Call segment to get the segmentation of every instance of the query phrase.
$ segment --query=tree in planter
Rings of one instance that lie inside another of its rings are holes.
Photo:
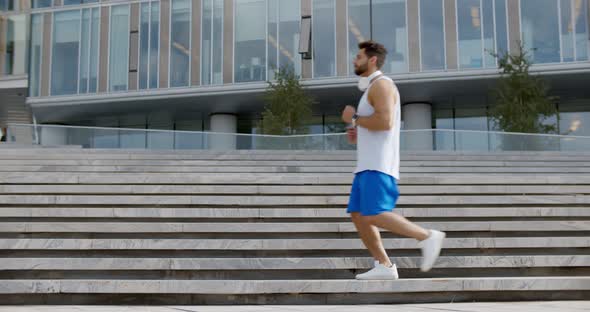
[[[299,78],[290,67],[284,67],[276,71],[275,76],[275,81],[268,81],[269,86],[265,95],[264,94],[265,109],[262,113],[262,118],[259,125],[264,134],[279,135],[284,135],[307,134],[306,124],[308,124],[312,116],[312,106],[315,102],[313,98],[309,96],[299,82]],[[274,138],[272,142],[286,140]],[[271,144],[276,148],[276,144]]]
[[[507,132],[530,133],[557,133],[557,124],[549,124],[548,119],[555,116],[559,119],[558,112],[553,98],[547,95],[548,87],[540,77],[529,75],[531,63],[528,53],[520,41],[518,54],[503,53],[505,54],[490,53],[498,60],[498,65],[502,72],[499,82],[493,93],[495,100],[495,105],[491,108],[490,113],[497,127],[503,131]],[[506,136],[503,141],[503,148],[508,149],[514,149],[523,150],[540,148],[537,143],[528,141],[516,136]]]

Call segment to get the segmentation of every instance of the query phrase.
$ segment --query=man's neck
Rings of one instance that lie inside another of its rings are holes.
[[[375,70],[367,70],[365,73],[361,74],[361,77],[369,77],[376,72],[377,72],[377,69],[373,69]]]

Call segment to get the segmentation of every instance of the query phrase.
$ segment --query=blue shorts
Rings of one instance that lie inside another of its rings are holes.
[[[378,171],[363,171],[356,174],[353,183],[348,206],[347,213],[358,212],[363,216],[371,216],[378,215],[385,212],[391,212],[395,207],[399,194],[396,180],[394,177]]]

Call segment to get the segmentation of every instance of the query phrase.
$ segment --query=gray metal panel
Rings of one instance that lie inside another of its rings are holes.
[[[170,32],[169,34],[170,26],[170,0],[161,0],[160,19],[160,57],[159,80],[159,88],[168,88],[169,82],[169,58]]]
[[[128,90],[132,91],[133,90],[137,90],[138,80],[138,72],[136,71],[130,71],[128,74],[128,81],[129,83]]]
[[[23,12],[27,11],[31,9],[31,0],[20,0],[19,7],[19,11]]]
[[[41,82],[41,87],[40,96],[48,96],[49,94],[50,73],[51,51],[51,39],[52,19],[53,13],[45,13],[43,16],[43,36],[42,51]]]
[[[137,83],[138,74],[137,76],[138,66],[138,58],[139,32],[131,32],[129,38],[130,42],[129,44],[130,50],[129,59],[129,63],[128,90],[137,90]]]
[[[54,6],[62,6],[63,4],[63,0],[54,0]]]
[[[312,59],[302,59],[302,68],[301,77],[304,79],[311,79],[312,77]],[[301,16],[311,16],[312,12],[312,0],[301,0]]]
[[[106,92],[108,83],[108,65],[109,43],[109,34],[110,12],[110,7],[101,7],[100,32],[100,38],[99,61],[99,92]]]
[[[128,90],[137,90],[137,83],[138,76],[137,72],[138,68],[139,52],[139,3],[135,3],[131,5],[130,19],[129,54],[129,65],[128,86]]]
[[[512,54],[518,53],[519,43],[521,39],[520,22],[520,0],[507,0],[508,18],[508,24],[509,41],[510,39],[509,45],[509,49]]]
[[[7,27],[7,19],[3,16],[1,17],[0,18],[0,75],[4,75],[6,66],[6,61],[5,63],[6,57],[6,43],[7,37],[6,39]]]
[[[201,81],[201,39],[201,16],[202,0],[192,0],[192,42],[191,51],[192,55],[191,64],[191,85],[200,85]]]
[[[224,19],[223,23],[224,27],[223,32],[223,52],[224,56],[223,67],[223,81],[225,84],[229,83],[233,83],[234,63],[234,57],[233,53],[234,49],[234,0],[224,0]]]
[[[131,4],[130,21],[130,32],[140,31],[139,30],[139,3],[133,3]]]
[[[408,29],[409,69],[410,72],[420,72],[420,47],[419,24],[419,8],[418,1],[407,1],[407,10],[408,18],[407,16],[408,26],[407,24]]]
[[[337,75],[340,76],[348,76],[348,65],[349,61],[348,54],[347,37],[348,33],[347,26],[347,1],[336,1],[336,53]]]
[[[458,39],[457,28],[456,5],[456,0],[445,0],[444,5],[445,17],[446,49],[446,55],[447,69],[452,69],[450,70],[458,69]]]

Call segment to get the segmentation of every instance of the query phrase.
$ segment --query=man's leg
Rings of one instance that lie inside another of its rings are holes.
[[[420,241],[427,239],[429,235],[429,231],[412,222],[411,222],[404,217],[395,213],[391,212],[386,212],[375,216],[368,216],[362,218],[366,218],[366,222],[377,227],[382,228],[394,233],[404,236],[414,238]]]
[[[419,245],[422,251],[423,259],[420,268],[421,271],[426,272],[432,268],[442,249],[443,241],[446,236],[444,232],[433,230],[427,230],[409,221],[405,218],[392,212],[386,212],[375,216],[366,217],[369,224],[379,227],[404,236],[414,238],[420,241]]]
[[[366,217],[361,216],[358,212],[351,213],[351,218],[359,234],[361,239],[368,250],[375,260],[376,259],[380,263],[388,267],[393,266],[383,246],[381,238],[379,231],[377,227],[369,223]]]

